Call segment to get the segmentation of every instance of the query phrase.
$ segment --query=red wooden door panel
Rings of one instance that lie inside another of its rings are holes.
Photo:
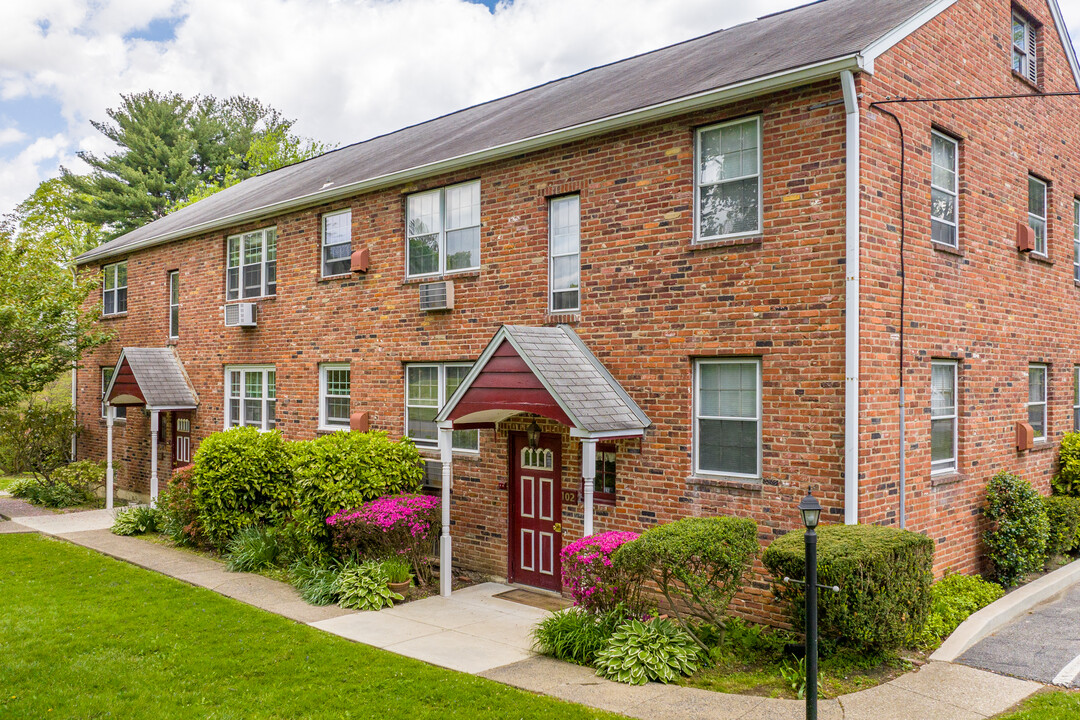
[[[179,468],[191,463],[191,445],[190,412],[175,411],[173,415],[173,466]]]
[[[530,448],[524,434],[512,434],[510,444],[512,468],[511,501],[511,537],[509,545],[509,573],[511,581],[557,591],[561,591],[561,566],[559,558],[561,547],[561,464],[560,441],[558,436],[542,435],[537,448]]]

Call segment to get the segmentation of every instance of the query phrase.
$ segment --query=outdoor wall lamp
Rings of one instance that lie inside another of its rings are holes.
[[[541,429],[534,419],[526,430],[528,446],[534,449],[538,447]]]

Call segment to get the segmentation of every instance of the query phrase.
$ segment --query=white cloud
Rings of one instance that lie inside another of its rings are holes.
[[[23,132],[13,127],[0,129],[0,146],[11,144],[20,143],[29,137]]]

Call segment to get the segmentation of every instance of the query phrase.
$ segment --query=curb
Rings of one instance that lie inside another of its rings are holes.
[[[952,662],[977,643],[1032,608],[1080,581],[1080,560],[1076,560],[1012,592],[968,617],[929,658],[933,661]]]

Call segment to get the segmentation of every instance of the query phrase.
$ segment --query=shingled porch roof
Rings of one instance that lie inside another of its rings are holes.
[[[105,391],[105,400],[114,405],[144,405],[150,410],[190,410],[198,407],[197,396],[175,352],[170,348],[142,348],[130,347],[122,350],[109,384]]]
[[[497,332],[463,381],[437,416],[437,421],[452,421],[456,425],[492,425],[524,411],[539,414],[570,426],[572,436],[584,437],[639,436],[652,422],[569,326],[535,327],[505,325]]]

